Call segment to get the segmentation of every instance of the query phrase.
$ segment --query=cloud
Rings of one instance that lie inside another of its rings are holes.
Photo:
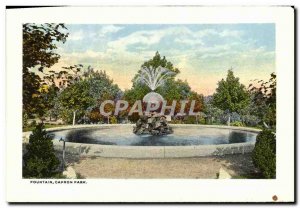
[[[203,47],[206,43],[207,39],[211,39],[211,42],[215,41],[218,48],[220,44],[226,45],[226,41],[234,42],[235,41],[239,41],[243,34],[243,32],[238,30],[228,30],[206,29],[202,29],[194,31],[186,27],[182,26],[173,26],[171,27],[153,30],[145,30],[133,32],[126,36],[111,41],[106,44],[110,50],[121,50],[129,52],[131,48],[132,49],[138,51],[143,51],[152,50],[156,48],[160,49],[160,51],[169,50],[175,50],[180,47],[185,50],[192,48],[197,48],[201,47],[202,51],[206,51],[211,50],[211,47],[215,49],[215,45]]]
[[[111,25],[104,25],[106,26],[102,26],[100,30],[96,31],[90,31],[87,29],[83,30],[81,29],[76,31],[70,32],[70,34],[67,40],[70,41],[78,41],[83,40],[88,38],[92,40],[93,40],[98,37],[103,38],[109,35],[110,34],[115,33],[123,29],[123,27]]]
[[[242,31],[234,30],[223,30],[219,35],[222,37],[229,37],[240,38],[243,34],[243,32]]]
[[[119,40],[112,41],[107,44],[110,49],[122,50],[126,50],[130,45],[138,44],[145,45],[149,45],[147,46],[157,43],[159,43],[161,39],[165,34],[164,35],[164,31],[137,31],[139,32],[135,32],[129,35],[118,39]]]
[[[68,41],[75,41],[82,40],[84,37],[83,31],[81,30],[78,31],[73,33],[71,33],[68,37]]]
[[[175,38],[174,41],[178,43],[190,45],[194,46],[199,45],[203,45],[206,43],[205,42],[204,38],[219,39],[230,37],[234,39],[240,39],[240,38],[243,34],[243,32],[242,31],[234,30],[225,30],[219,31],[215,29],[206,29],[204,30],[199,30],[194,32],[190,30],[186,30],[184,34],[180,36]]]
[[[180,37],[182,38],[175,38],[174,41],[178,43],[190,45],[202,45],[204,44],[203,40],[199,39],[193,39],[195,40],[184,38]]]
[[[115,33],[123,29],[123,27],[116,26],[112,25],[108,25],[104,26],[99,30],[98,35],[99,37],[103,37],[106,36],[106,35],[111,33]]]
[[[153,57],[156,51],[158,51],[182,71],[177,78],[185,79],[189,82],[193,90],[206,94],[213,92],[215,90],[217,82],[226,75],[226,71],[232,66],[239,77],[245,82],[250,79],[264,76],[275,70],[275,52],[267,48],[263,45],[257,45],[256,39],[248,36],[246,32],[236,29],[227,29],[215,27],[208,29],[203,29],[174,25],[176,26],[161,27],[153,29],[145,27],[141,30],[130,30],[123,26],[106,25],[91,31],[85,31],[85,33],[81,30],[73,32],[70,36],[72,40],[77,40],[68,45],[68,50],[63,50],[65,45],[61,46],[61,61],[55,66],[78,64],[91,65],[96,69],[105,69],[110,77],[123,89],[131,87],[131,80],[143,62],[148,60]],[[95,38],[86,39],[87,36],[82,40],[84,35],[88,35]],[[124,29],[124,33],[118,33],[117,32]],[[116,32],[113,36],[109,36]]]
[[[145,45],[147,46],[155,44],[160,42],[161,38],[166,35],[166,31],[162,30],[158,30],[154,31],[140,31],[134,32],[126,36],[110,42],[107,44],[110,49],[115,50],[113,49],[120,50],[127,50],[127,48],[131,45],[135,45],[133,44],[140,45]]]

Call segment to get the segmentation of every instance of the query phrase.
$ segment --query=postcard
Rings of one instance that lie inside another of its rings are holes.
[[[171,202],[184,203],[247,202],[290,203],[295,201],[295,150],[294,117],[295,101],[294,29],[294,8],[289,6],[240,7],[160,6],[121,6],[77,7],[59,7],[7,8],[6,12],[7,134],[7,202],[77,202],[152,203]]]

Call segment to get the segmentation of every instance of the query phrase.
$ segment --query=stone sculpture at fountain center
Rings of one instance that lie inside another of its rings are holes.
[[[168,77],[175,73],[166,68],[160,66],[156,68],[151,67],[149,68],[145,67],[140,70],[137,81],[138,81],[148,86],[152,91],[143,97],[143,102],[150,106],[155,105],[159,106],[164,100],[163,96],[153,91],[158,87],[163,85]],[[133,130],[134,134],[142,134],[163,135],[173,133],[172,128],[168,124],[165,116],[158,114],[154,112],[147,112],[147,114],[140,117],[135,126]]]

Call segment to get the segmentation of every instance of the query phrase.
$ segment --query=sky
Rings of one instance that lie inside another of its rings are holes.
[[[90,65],[97,70],[105,70],[106,72],[122,90],[131,88],[132,84],[131,80],[140,68],[143,63],[153,57],[157,51],[169,61],[179,68],[180,72],[177,78],[187,81],[193,90],[206,95],[214,94],[218,81],[225,77],[229,68],[233,69],[235,75],[239,77],[241,82],[247,86],[254,79],[262,79],[267,80],[272,72],[275,72],[275,24],[190,24],[178,25],[174,24],[170,25],[147,24],[141,25],[134,24],[126,25],[95,25],[65,24],[70,34],[65,44],[58,43],[58,48],[56,52],[61,55],[61,60],[50,69],[58,70],[63,66],[68,66],[76,64]]]

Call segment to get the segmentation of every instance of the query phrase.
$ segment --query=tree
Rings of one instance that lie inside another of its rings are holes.
[[[160,66],[168,69],[176,73],[172,76],[171,75],[171,79],[167,79],[166,82],[167,82],[164,86],[157,89],[158,93],[160,93],[164,98],[167,94],[169,98],[179,96],[178,94],[174,93],[173,94],[167,93],[166,89],[162,88],[165,87],[169,86],[169,88],[173,88],[178,85],[174,82],[174,77],[180,72],[178,68],[174,67],[174,66],[171,62],[167,60],[165,56],[161,57],[161,56],[158,51],[157,51],[154,56],[154,57],[149,60],[144,62],[141,66],[141,67],[154,68],[154,69]],[[132,81],[133,85],[131,89],[125,91],[125,99],[131,104],[132,104],[137,100],[142,100],[145,95],[151,91],[151,89],[145,85],[137,81],[138,77],[139,71],[138,72],[134,77]],[[178,80],[177,84],[182,84],[183,82]],[[186,84],[189,88],[188,84],[186,82]],[[173,82],[171,81],[173,78]]]
[[[178,100],[178,101],[181,100],[188,99],[191,93],[191,89],[187,81],[183,81],[179,79],[175,80],[173,79],[170,79],[166,80],[165,84],[157,89],[157,92],[163,96],[167,101]]]
[[[23,176],[27,178],[51,178],[57,175],[57,170],[59,166],[59,161],[55,154],[51,136],[44,130],[43,124],[38,124],[30,136],[29,140],[29,144],[26,145],[27,152],[24,154],[23,159],[24,163],[23,168]]]
[[[59,88],[54,85],[48,86],[47,84],[46,86],[45,93],[41,94],[42,101],[44,104],[45,110],[48,112],[46,112],[49,117],[50,121],[52,117],[56,118],[57,116],[57,114],[54,109],[57,99],[56,99],[58,95],[59,91]]]
[[[61,116],[65,121],[70,122],[70,114],[73,114],[73,126],[76,121],[76,114],[80,117],[84,115],[89,112],[95,113],[95,110],[99,109],[100,104],[106,99],[115,100],[119,99],[122,95],[121,91],[117,85],[106,75],[105,71],[91,71],[84,79],[76,81],[61,91],[58,97],[58,102],[60,106],[61,112]]]
[[[190,109],[191,105],[191,101],[194,100],[195,100],[194,112],[196,112],[205,111],[204,100],[204,98],[202,94],[198,94],[197,92],[193,91],[192,90],[189,94],[188,100],[190,101],[187,105],[187,109]]]
[[[276,78],[276,74],[272,72],[270,79],[267,81],[260,80],[255,83],[250,84],[248,90],[249,88],[249,92],[251,95],[252,109],[253,113],[259,117],[264,122],[267,127],[272,128],[276,128]]]
[[[225,80],[223,78],[222,80],[218,82],[218,86],[213,96],[212,104],[216,107],[220,108],[220,109],[225,111],[226,110],[230,112],[238,112],[238,113],[249,104],[249,95],[245,88],[245,86],[239,82],[239,78],[235,77],[232,70],[228,70],[227,76]]]
[[[41,85],[41,81],[40,77],[35,74],[31,72],[25,71],[23,69],[23,108],[24,114],[32,115],[32,114],[36,113],[36,110],[39,109],[39,97],[40,93],[39,90]]]
[[[136,84],[135,86],[128,90],[125,90],[124,95],[124,99],[131,105],[133,105],[134,104],[136,100],[142,100],[145,95],[151,91],[150,88],[145,85],[140,84]]]
[[[170,76],[171,79],[175,77],[178,73],[180,73],[179,69],[175,67],[174,66],[171,62],[167,60],[165,56],[161,57],[158,51],[157,51],[152,59],[149,60],[144,62],[141,66],[141,68],[148,67],[146,68],[151,68],[155,69],[159,67],[160,66],[168,69],[173,72],[175,74]],[[143,86],[145,86],[140,83],[141,82],[137,82],[140,71],[140,69],[137,74],[134,77],[132,81],[133,83],[133,88],[137,87],[139,88]]]
[[[52,51],[57,48],[56,43],[59,42],[65,42],[68,35],[66,32],[67,29],[64,24],[48,24],[50,23],[42,24],[36,24],[28,23],[23,25],[23,70],[27,70],[34,67],[39,66],[39,71],[43,71],[46,66],[48,68],[58,62],[60,55]]]
[[[106,72],[101,70],[99,71],[95,71],[89,66],[87,70],[88,71],[84,73],[84,75],[87,79],[89,83],[91,96],[95,98],[95,106],[92,106],[93,110],[97,110],[99,113],[99,108],[101,104],[104,100],[113,100],[115,101],[119,99],[123,96],[123,94],[118,85],[114,84],[112,79],[110,79]],[[115,111],[114,110],[114,106],[109,105],[105,105],[105,112]],[[107,117],[107,123],[109,123],[109,117]]]
[[[196,92],[191,90],[191,88],[188,83],[187,81],[183,81],[179,79],[175,80],[174,79],[170,79],[166,81],[165,85],[159,88],[158,88],[157,92],[162,95],[169,105],[171,105],[173,100],[174,100],[178,101],[176,103],[175,114],[179,112],[181,107],[181,103],[179,101],[183,100],[187,100],[188,102],[186,105],[185,112],[188,113],[189,109],[190,109],[192,100],[195,100],[194,112],[199,112],[203,110],[204,108],[204,104],[203,95],[199,94]]]
[[[117,84],[114,84],[113,80],[107,75],[105,71],[100,70],[98,71],[90,71],[90,73],[85,73],[87,78],[86,79],[88,82],[91,95],[93,97],[98,101],[97,104],[99,105],[103,100],[104,94],[107,94],[111,96],[111,99],[115,99],[114,100],[118,99],[122,97],[122,93],[120,89]],[[106,95],[107,99],[109,98]]]
[[[56,63],[57,63],[60,57],[58,54],[52,51],[57,48],[56,43],[61,42],[65,42],[68,35],[66,31],[67,28],[62,24],[37,24],[29,23],[27,24],[23,24],[23,109],[26,113],[31,115],[37,112],[35,110],[41,109],[40,102],[40,96],[41,92],[39,90],[41,87],[42,78],[29,70],[33,68],[38,69],[42,73],[45,67],[50,67]]]
[[[70,121],[70,113],[71,111],[73,115],[72,124],[75,125],[76,119],[76,114],[82,116],[88,108],[88,107],[92,106],[96,103],[95,102],[94,98],[90,96],[89,89],[90,91],[89,86],[87,80],[83,80],[75,83],[64,89],[59,95],[59,100],[60,106],[62,110],[61,114],[64,120],[68,122]]]
[[[166,100],[168,105],[171,105],[173,100],[179,101],[176,104],[175,113],[178,113],[180,110],[180,100],[196,100],[195,111],[202,109],[204,108],[203,96],[192,91],[187,81],[184,81],[179,79],[175,80],[176,75],[180,72],[179,69],[174,66],[171,62],[167,60],[165,56],[161,57],[159,53],[160,52],[156,52],[155,56],[151,59],[143,63],[140,67],[155,68],[161,66],[167,68],[175,73],[165,80],[165,83],[161,86],[158,87],[155,91],[161,95]],[[149,87],[137,81],[137,76],[136,74],[133,80],[132,79],[133,85],[130,90],[125,90],[124,97],[129,103],[131,105],[137,100],[142,100],[145,95],[151,91]],[[132,116],[132,120],[138,119],[137,115]],[[189,102],[186,106],[190,106]]]
[[[205,109],[204,112],[206,113],[208,120],[209,118],[208,122],[212,124],[216,123],[219,124],[221,123],[221,117],[223,116],[224,112],[224,111],[214,106],[210,103],[208,103],[205,105]]]
[[[158,51],[157,51],[152,59],[149,60],[143,63],[141,67],[145,67],[150,68],[150,66],[154,68],[156,68],[160,66],[168,69],[176,73],[177,75],[180,72],[178,68],[174,67],[173,64],[166,59],[165,56],[161,57]]]

